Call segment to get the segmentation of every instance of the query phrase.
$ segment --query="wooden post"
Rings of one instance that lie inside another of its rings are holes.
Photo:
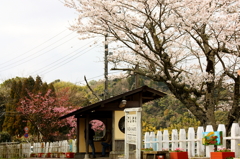
[[[177,129],[173,129],[172,132],[172,150],[176,149],[177,147],[178,149],[178,143],[173,141],[178,140],[178,134]]]
[[[88,145],[89,141],[89,125],[88,127],[89,123],[89,115],[86,115],[85,124],[85,131],[86,129],[85,133],[87,134],[83,134],[86,136],[85,142],[86,150],[85,158],[83,159],[89,159],[89,143]]]
[[[164,149],[168,149],[169,151],[169,137],[168,130],[164,130],[163,135],[163,142],[164,140],[163,147]]]
[[[193,141],[189,141],[188,144],[188,156],[190,157],[194,157],[195,155],[195,142]],[[193,140],[195,137],[195,132],[193,127],[190,127],[188,130],[188,140]]]
[[[235,152],[235,156],[239,156],[239,147],[238,142],[239,144],[239,139],[233,139],[236,138],[239,134],[239,128],[240,130],[238,123],[234,123],[232,124],[231,133],[231,138],[234,138],[232,139],[231,140],[231,151],[234,152]]]
[[[162,133],[163,132],[159,131],[157,133],[157,151],[162,151]]]
[[[186,140],[186,130],[184,129],[180,129],[179,134],[179,139],[182,140],[182,141],[180,141],[179,146],[179,147],[184,149],[185,151],[186,149],[186,141],[183,141],[184,140]]]
[[[201,127],[198,127],[197,132],[197,139],[201,140],[197,142],[197,155],[201,156],[205,155],[205,151],[204,153],[205,148],[203,144],[202,145],[202,141],[204,129],[201,125]]]

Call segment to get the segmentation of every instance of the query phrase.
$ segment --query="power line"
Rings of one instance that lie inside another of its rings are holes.
[[[58,66],[50,70],[46,70],[47,72],[42,71],[43,73],[41,74],[46,74],[64,65],[72,61],[85,54],[89,51],[94,49],[95,48],[91,48],[91,49],[87,51],[82,53],[83,54],[80,54],[77,56],[73,58],[72,58],[73,56],[68,58],[69,59],[71,60],[66,61]],[[73,55],[75,56],[76,55],[78,54]],[[71,59],[70,59],[70,58],[71,58]]]
[[[5,71],[12,68],[19,66],[23,64],[39,57],[55,49],[68,42],[77,37],[78,36],[76,36],[72,37],[73,38],[67,40],[53,48],[52,48],[49,50],[43,53],[29,59],[28,60],[22,59],[16,62],[20,64],[13,63],[7,66],[1,68],[6,68],[7,69],[0,70],[0,72]],[[41,51],[35,52],[38,53],[47,48],[46,46],[46,48],[39,50]],[[27,56],[30,57],[36,54],[31,54],[33,55]],[[6,67],[10,66],[11,67],[7,68]],[[59,40],[59,41],[63,39],[63,38]],[[52,44],[48,46],[48,47],[52,45]],[[11,66],[12,65],[14,66]]]
[[[23,56],[24,55],[33,50],[39,47],[40,46],[41,46],[51,40],[60,35],[68,29],[66,29],[62,31],[61,32],[54,36],[42,43],[27,51],[22,54],[20,54],[20,55],[13,58],[7,61],[0,64],[1,65],[3,65],[9,62],[11,62],[16,59]]]
[[[39,71],[43,72],[48,70],[46,69],[44,71],[44,67],[45,68],[51,67],[53,64],[53,67],[59,65],[60,63],[60,66],[63,61],[64,63],[66,59],[67,60],[71,58],[73,58],[79,53],[78,51],[83,48],[81,47],[79,47],[79,48],[74,51],[73,51],[70,53],[58,59],[53,62],[52,62],[48,65],[41,68],[33,72],[39,72]],[[77,58],[82,55],[86,53],[88,52],[86,52],[76,57]],[[82,50],[83,51],[84,51],[89,48],[87,47]],[[72,53],[73,55],[71,56],[70,56]],[[87,46],[89,45],[84,45]],[[75,52],[77,52],[76,54]],[[43,71],[41,71],[42,69]],[[73,54],[74,53],[75,53],[75,54]]]

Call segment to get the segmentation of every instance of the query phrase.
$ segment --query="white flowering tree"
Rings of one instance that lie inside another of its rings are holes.
[[[205,126],[211,123],[216,130],[216,123],[214,111],[220,107],[229,110],[227,130],[233,121],[238,121],[240,112],[239,103],[239,77],[236,72],[240,67],[239,50],[239,33],[240,0],[142,0],[64,0],[67,7],[74,8],[78,13],[78,17],[75,23],[71,27],[72,30],[78,32],[81,38],[89,38],[101,35],[108,36],[108,41],[111,47],[115,49],[112,55],[107,59],[115,65],[114,70],[122,70],[146,76],[153,80],[164,82],[170,90],[196,117]]]

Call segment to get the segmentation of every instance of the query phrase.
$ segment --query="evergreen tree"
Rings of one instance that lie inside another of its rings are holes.
[[[39,92],[43,84],[43,83],[40,76],[37,76],[36,79],[34,87],[32,92],[36,94],[37,93]]]

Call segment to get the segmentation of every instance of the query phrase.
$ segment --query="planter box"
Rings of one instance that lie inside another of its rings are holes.
[[[170,152],[170,159],[188,159],[188,152]]]
[[[66,154],[66,158],[74,158],[75,153],[71,152],[67,152]]]
[[[33,153],[32,154],[31,152],[30,157],[37,157],[37,154]]]
[[[211,159],[225,159],[229,157],[235,157],[235,152],[211,152],[210,155]]]
[[[45,157],[45,153],[38,153],[38,157],[41,158]]]
[[[169,159],[169,151],[142,151],[142,159]]]
[[[51,153],[46,153],[45,156],[47,158],[51,158],[52,154],[51,156]]]

